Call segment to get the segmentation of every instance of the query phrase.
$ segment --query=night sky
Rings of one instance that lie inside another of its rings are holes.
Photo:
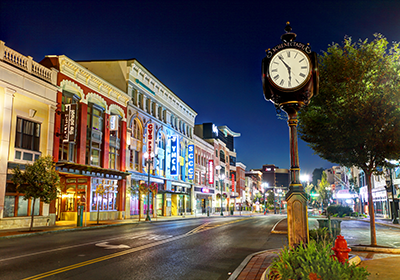
[[[261,168],[263,164],[274,164],[282,168],[290,168],[288,127],[286,121],[278,118],[273,104],[264,100],[261,81],[261,61],[265,54],[265,50],[279,44],[286,22],[290,21],[299,42],[310,43],[312,50],[320,54],[333,42],[341,43],[346,35],[354,40],[372,38],[374,33],[381,33],[390,41],[400,41],[400,1],[371,0],[319,1],[210,1],[206,0],[162,1],[145,0],[139,1],[60,1],[54,0],[40,1],[0,0],[0,39],[9,47],[40,62],[46,55],[65,55],[74,60],[99,60],[135,58],[181,99],[198,113],[196,124],[211,122],[217,125],[227,125],[232,131],[241,133],[241,137],[236,138],[237,161],[244,163],[248,169]],[[316,168],[330,168],[333,164],[318,157],[303,141],[299,140],[299,152],[301,173],[310,173]]]

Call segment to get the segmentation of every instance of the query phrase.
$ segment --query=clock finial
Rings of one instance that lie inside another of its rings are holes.
[[[288,42],[293,41],[295,40],[297,35],[295,33],[291,32],[292,30],[292,26],[291,28],[290,23],[289,20],[286,24],[286,25],[285,29],[284,29],[286,33],[281,36],[281,40],[284,42]]]

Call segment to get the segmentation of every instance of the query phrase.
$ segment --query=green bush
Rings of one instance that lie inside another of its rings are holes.
[[[341,217],[346,216],[350,216],[353,211],[349,206],[335,205],[330,205],[327,209],[327,214],[329,215],[333,215],[338,214],[335,216],[339,216]]]
[[[270,267],[270,272],[267,279],[291,279],[295,280],[306,279],[320,279],[343,280],[365,280],[369,274],[364,268],[354,266],[354,264],[350,265],[347,262],[343,264],[339,262],[335,259],[330,257],[333,253],[331,249],[331,244],[326,245],[310,240],[309,244],[301,244],[296,248],[289,250],[286,246],[279,254]]]
[[[328,246],[328,245],[332,247],[335,240],[335,238],[331,236],[327,228],[316,228],[318,229],[313,229],[309,230],[309,236],[310,240],[313,240],[319,244],[321,244],[324,246]]]

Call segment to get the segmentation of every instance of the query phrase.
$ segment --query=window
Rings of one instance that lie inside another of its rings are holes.
[[[24,195],[17,192],[15,185],[11,183],[6,183],[6,192],[4,204],[4,211],[3,213],[4,217],[13,217],[30,216],[32,212],[33,204],[33,199],[24,200]],[[40,199],[36,199],[35,203],[34,214],[36,216],[40,215],[41,204]]]
[[[97,211],[98,207],[102,211],[113,211],[118,210],[117,204],[118,194],[118,187],[117,180],[109,180],[97,178],[92,178],[92,185],[91,189],[92,193],[91,207],[91,211]],[[100,186],[105,189],[104,194],[100,194],[95,191]]]
[[[111,130],[110,131],[110,139],[109,144],[110,142],[109,153],[109,168],[112,169],[118,170],[119,168],[119,163],[120,159],[119,155],[120,143],[121,125],[121,117],[118,115],[111,115],[110,120],[110,124],[112,121],[112,125],[110,125]]]
[[[16,134],[15,143],[15,147],[18,148],[35,151],[39,151],[40,141],[40,131],[41,125],[37,123],[20,118],[17,118]]]
[[[103,109],[95,104],[89,102],[87,113],[87,128],[88,126],[86,145],[86,164],[96,166],[100,166],[101,160],[101,147],[103,135]]]

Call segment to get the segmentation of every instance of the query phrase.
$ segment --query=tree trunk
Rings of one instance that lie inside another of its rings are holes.
[[[97,225],[99,225],[99,205],[98,200],[100,199],[97,199]]]
[[[33,202],[31,212],[31,220],[30,227],[29,231],[32,231],[34,219],[34,212],[36,199],[34,198],[33,197]]]
[[[368,200],[368,207],[370,219],[370,228],[371,242],[371,246],[377,246],[376,232],[375,221],[374,207],[372,193],[372,186],[371,182],[372,172],[370,171],[366,172],[365,171],[367,178]]]

